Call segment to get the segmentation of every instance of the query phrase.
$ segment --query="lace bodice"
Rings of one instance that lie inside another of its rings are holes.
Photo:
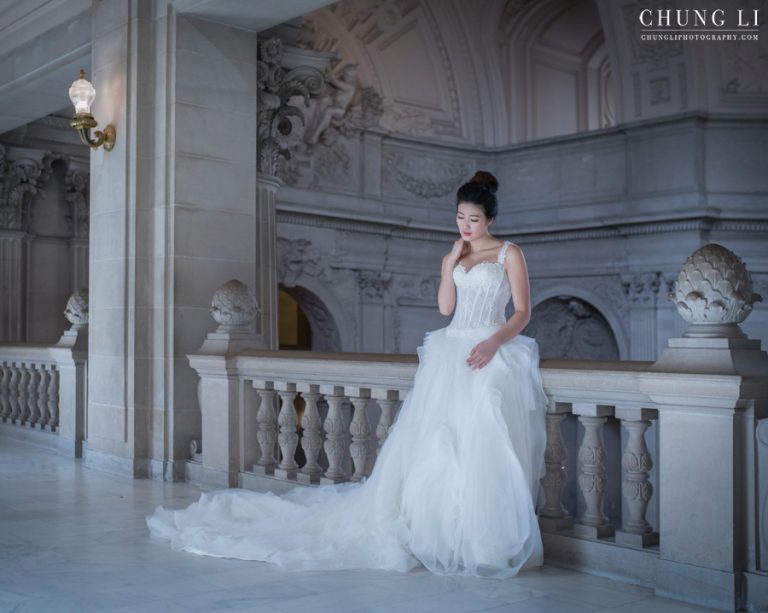
[[[503,264],[509,242],[505,241],[501,247],[495,261],[485,261],[477,263],[468,270],[460,263],[452,271],[457,293],[454,315],[448,328],[477,328],[506,323],[505,308],[511,296],[511,289]]]

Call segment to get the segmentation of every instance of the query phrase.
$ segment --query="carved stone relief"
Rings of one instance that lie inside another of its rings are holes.
[[[279,38],[272,38],[260,42],[258,49],[257,74],[257,96],[258,146],[257,168],[259,172],[272,175],[276,175],[278,158],[289,159],[291,155],[286,137],[293,132],[295,120],[302,125],[306,120],[302,108],[290,103],[294,97],[301,97],[306,105],[312,97],[320,95],[325,90],[325,82],[322,74],[318,69],[311,66],[300,66],[287,70],[282,67],[283,43]]]
[[[406,300],[410,303],[420,303],[426,305],[432,305],[436,304],[436,297],[440,281],[440,277],[421,277],[398,275],[393,284],[393,291],[396,301]]]
[[[69,169],[66,173],[64,179],[64,197],[70,206],[70,212],[66,218],[69,223],[72,236],[79,238],[87,238],[89,235],[89,173],[82,170]]]
[[[625,292],[631,303],[637,305],[645,305],[650,306],[655,305],[663,278],[660,272],[629,275],[621,275],[622,284]]]
[[[464,161],[454,161],[408,155],[397,152],[389,151],[384,153],[383,160],[383,183],[386,191],[390,193],[405,192],[413,196],[425,199],[442,198],[454,192],[471,173],[469,163]]]
[[[325,276],[327,268],[327,263],[323,254],[320,250],[312,245],[311,241],[304,239],[291,240],[277,237],[277,269],[279,282],[286,287],[294,287],[299,276],[304,275],[315,277]]]
[[[30,157],[23,157],[13,160],[7,159],[7,149],[0,144],[0,229],[25,230],[29,228],[30,214],[30,201],[32,196],[38,194],[50,177],[52,158],[48,155],[41,155],[37,152],[31,152]]]
[[[369,81],[362,86],[363,90],[370,87],[370,96],[377,96],[375,124],[369,119],[363,123],[377,126],[385,130],[417,136],[461,135],[461,112],[456,81],[445,41],[429,5],[417,0],[398,0],[394,2],[383,2],[379,0],[343,0],[326,9],[325,17],[340,25],[344,33],[330,32],[323,19],[308,17],[303,20],[297,41],[303,46],[319,51],[336,53],[346,64],[363,61],[367,64]],[[429,32],[440,57],[440,67],[444,72],[445,82],[449,99],[448,108],[444,109],[441,117],[431,116],[422,108],[382,97],[383,87],[377,72],[382,69],[376,65],[366,49],[386,37],[395,37],[408,30],[407,25],[419,21]]]
[[[530,321],[522,333],[535,338],[539,345],[541,358],[617,360],[619,356],[618,345],[609,325],[600,312],[588,303],[572,296],[559,296],[545,301],[534,308]]]
[[[358,272],[358,283],[362,299],[366,301],[372,301],[379,302],[383,301],[392,283],[392,274],[387,271],[376,271],[362,270]]]
[[[327,85],[325,95],[308,103],[306,129],[299,128],[292,137],[286,138],[286,147],[292,151],[292,156],[278,163],[278,176],[291,186],[301,183],[306,185],[319,184],[353,187],[357,186],[357,168],[353,162],[356,158],[355,141],[359,132],[377,125],[382,113],[382,102],[380,94],[372,87],[361,87],[357,80],[357,69],[355,64],[345,64],[337,77],[330,71],[326,74]]]

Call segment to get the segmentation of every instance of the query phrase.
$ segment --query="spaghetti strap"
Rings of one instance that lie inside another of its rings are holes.
[[[506,252],[507,249],[509,245],[509,241],[504,241],[504,242],[500,248],[499,253],[497,259],[497,263],[502,264],[503,264]]]

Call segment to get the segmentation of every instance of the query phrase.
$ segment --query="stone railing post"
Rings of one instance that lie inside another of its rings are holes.
[[[757,571],[755,553],[759,547],[755,473],[757,424],[768,416],[768,354],[760,348],[760,341],[747,338],[738,324],[744,320],[761,297],[753,292],[750,274],[739,258],[723,246],[711,243],[694,252],[685,263],[669,296],[675,303],[679,312],[690,324],[682,338],[670,338],[667,348],[641,381],[641,389],[659,410],[659,558],[656,573],[656,593],[729,610],[753,609],[768,591],[768,578]]]
[[[547,440],[545,455],[546,474],[541,480],[545,498],[545,503],[539,510],[539,523],[543,531],[552,532],[572,527],[573,520],[563,506],[562,500],[566,482],[566,451],[562,436],[561,425],[564,420],[571,411],[571,404],[550,401],[545,419],[546,423]]]
[[[284,479],[295,479],[298,471],[298,465],[295,460],[295,454],[299,440],[297,432],[297,415],[294,403],[297,395],[295,383],[278,382],[276,385],[280,402],[280,408],[277,421],[279,426],[278,442],[282,458],[274,473],[276,477]]]
[[[70,329],[65,331],[57,344],[49,350],[52,358],[56,363],[55,370],[46,371],[40,378],[38,397],[42,425],[48,430],[58,430],[59,435],[58,446],[63,453],[76,457],[82,457],[82,446],[85,438],[87,373],[88,357],[88,325],[89,321],[88,290],[82,289],[72,294],[66,306],[65,316],[71,324]]]
[[[653,467],[653,461],[645,440],[645,433],[651,424],[651,420],[657,418],[659,412],[655,409],[620,407],[616,407],[616,416],[621,422],[628,434],[627,444],[622,456],[622,466],[625,472],[622,482],[622,494],[628,508],[628,517],[623,518],[621,529],[616,532],[616,542],[637,547],[645,547],[658,544],[659,535],[646,519],[646,511],[653,494],[653,487],[649,480],[649,474]]]
[[[215,292],[212,302],[211,315],[219,325],[216,331],[209,334],[197,353],[186,356],[200,377],[198,395],[201,413],[201,425],[202,467],[200,479],[205,484],[220,487],[234,487],[238,485],[238,476],[241,464],[239,438],[241,407],[245,397],[244,383],[231,373],[234,369],[232,362],[237,354],[246,349],[265,349],[264,344],[253,331],[253,324],[258,308],[254,295],[249,288],[239,281],[231,279]]]
[[[326,434],[326,439],[324,443],[324,448],[330,465],[319,481],[323,484],[336,483],[347,480],[347,476],[344,470],[343,464],[346,453],[345,436],[345,422],[342,410],[342,404],[345,399],[343,386],[320,386],[320,390],[325,396],[328,406],[328,412],[323,424]]]
[[[596,539],[614,535],[614,527],[603,513],[603,503],[607,484],[606,467],[606,451],[603,440],[603,427],[608,417],[613,415],[614,407],[585,403],[573,403],[572,411],[584,428],[584,436],[578,452],[578,485],[586,505],[585,513],[574,524],[574,533],[581,537]]]
[[[366,409],[370,396],[370,389],[353,387],[355,388],[347,388],[347,392],[350,396],[350,400],[354,409],[349,431],[352,437],[350,452],[354,467],[354,471],[350,478],[353,482],[363,480],[366,474],[368,455],[368,445],[371,429],[366,413]]]
[[[322,448],[321,420],[317,404],[321,396],[318,385],[298,383],[297,387],[305,401],[305,409],[302,418],[303,435],[301,439],[301,445],[306,458],[306,464],[298,471],[297,480],[303,483],[318,483],[323,470],[318,462],[319,455]]]

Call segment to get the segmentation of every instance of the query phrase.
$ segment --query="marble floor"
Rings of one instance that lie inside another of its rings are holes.
[[[51,451],[0,438],[0,612],[178,611],[186,613],[215,611],[324,612],[439,612],[500,611],[562,613],[595,611],[673,613],[705,610],[653,595],[648,589],[548,566],[504,581],[435,576],[422,569],[405,574],[376,571],[312,572],[286,572],[264,563],[202,557],[171,550],[164,541],[149,540],[144,518],[159,504],[178,508],[197,500],[201,491],[192,485],[130,479],[83,468],[81,462],[56,455]]]

